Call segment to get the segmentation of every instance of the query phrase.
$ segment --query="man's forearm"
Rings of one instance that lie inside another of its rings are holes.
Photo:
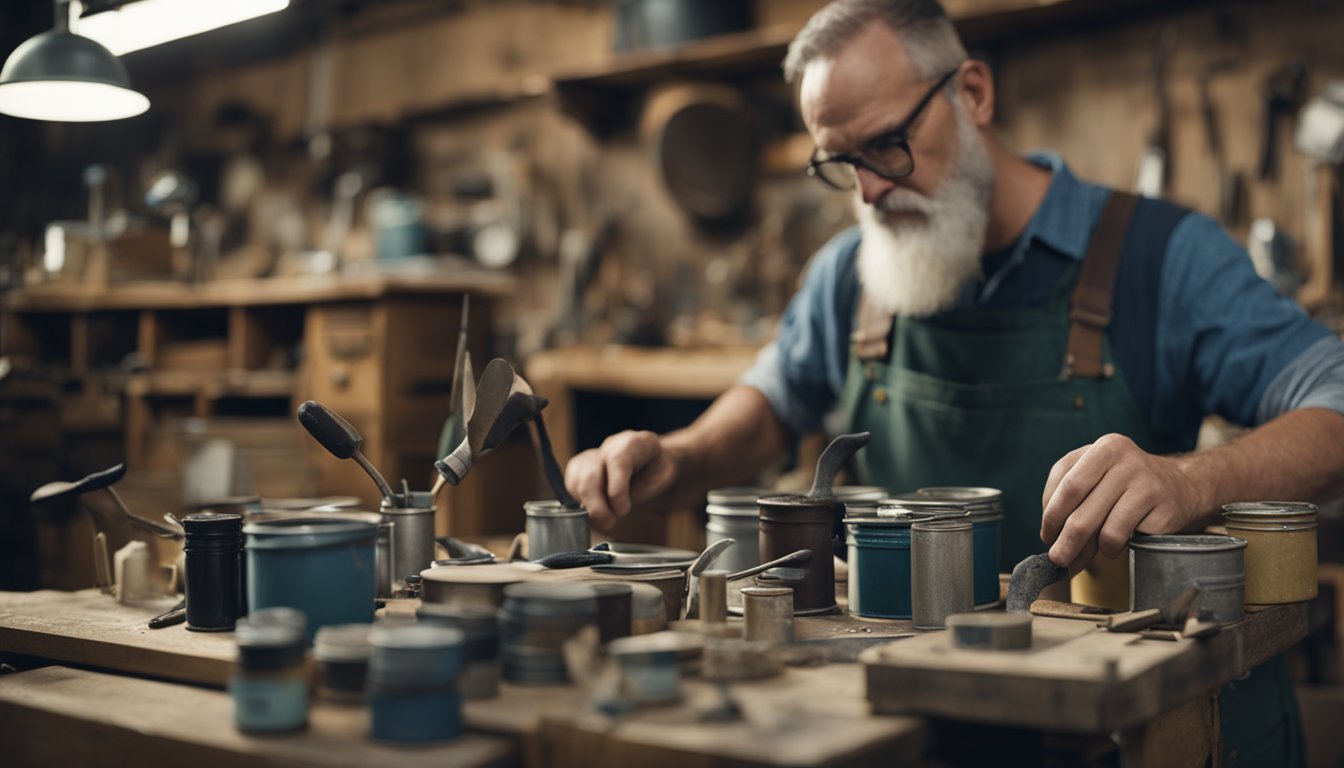
[[[662,507],[685,507],[702,503],[706,492],[714,488],[749,482],[763,471],[783,460],[788,452],[788,433],[760,392],[752,387],[736,386],[724,393],[692,425],[661,437],[663,449],[673,455],[679,468],[677,482]]]
[[[1344,495],[1344,415],[1326,409],[1308,408],[1288,412],[1222,446],[1183,457],[1177,460],[1200,494],[1199,523],[1215,523],[1222,505],[1238,501],[1291,500],[1319,502]]]

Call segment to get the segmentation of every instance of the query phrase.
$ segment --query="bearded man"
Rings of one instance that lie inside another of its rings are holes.
[[[706,490],[747,481],[788,455],[796,436],[818,430],[824,416],[837,408],[849,431],[869,430],[874,436],[859,462],[864,481],[899,491],[934,485],[992,486],[1004,490],[1003,568],[1047,547],[1051,561],[1077,571],[1100,553],[1120,556],[1132,534],[1195,531],[1216,520],[1221,504],[1246,500],[1335,498],[1344,488],[1344,344],[1258,278],[1245,252],[1206,216],[1079,181],[1053,154],[1018,156],[993,135],[993,73],[968,55],[937,0],[837,0],[819,11],[792,43],[783,69],[797,89],[802,118],[817,147],[807,172],[832,187],[853,191],[859,226],[837,236],[816,255],[777,335],[748,373],[688,428],[665,435],[626,431],[573,458],[565,483],[603,529],[633,508],[702,504]],[[1224,749],[1238,752],[1237,764],[1300,762],[1293,695],[1280,661],[1272,672],[1237,683],[1243,695],[1223,698]],[[1210,412],[1252,428],[1230,444],[1192,454],[1200,422]]]

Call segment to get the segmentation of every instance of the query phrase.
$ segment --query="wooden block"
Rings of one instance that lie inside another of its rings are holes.
[[[1135,632],[1146,629],[1159,623],[1162,618],[1160,609],[1147,609],[1139,611],[1132,611],[1114,615],[1107,617],[1104,623],[1105,628],[1112,632]]]
[[[1032,618],[1030,614],[982,612],[957,614],[948,617],[946,624],[955,646],[961,648],[983,650],[1021,650],[1031,647],[1031,636]]]
[[[1043,599],[1038,599],[1032,603],[1030,610],[1032,615],[1057,618],[1072,619],[1094,622],[1115,612],[1111,609],[1097,606]]]

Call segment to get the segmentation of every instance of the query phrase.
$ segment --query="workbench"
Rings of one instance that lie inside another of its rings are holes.
[[[1209,708],[1219,685],[1296,643],[1306,632],[1306,605],[1296,604],[1248,613],[1246,620],[1207,640],[1160,641],[1104,632],[1089,621],[1034,617],[1033,630],[1038,641],[1031,651],[983,653],[951,649],[947,633],[915,631],[908,622],[867,620],[850,616],[798,617],[796,631],[802,649],[833,641],[873,646],[859,654],[864,664],[814,662],[766,680],[735,682],[728,689],[745,716],[734,723],[701,722],[702,715],[723,701],[719,686],[697,678],[683,678],[683,703],[610,718],[591,709],[589,693],[577,686],[521,687],[503,683],[500,697],[463,706],[473,750],[456,751],[456,744],[410,750],[368,743],[360,715],[320,703],[309,731],[279,739],[256,739],[236,734],[222,687],[229,676],[234,652],[231,633],[192,633],[179,626],[156,631],[144,626],[160,605],[123,606],[91,589],[79,592],[0,593],[0,651],[30,669],[0,678],[0,718],[33,725],[17,734],[108,734],[158,755],[182,754],[187,748],[258,764],[297,760],[323,765],[346,765],[357,755],[379,763],[388,749],[398,755],[453,755],[443,765],[488,765],[521,757],[528,766],[586,764],[768,765],[893,764],[937,749],[941,724],[951,721],[971,729],[1008,727],[1057,734],[1055,743],[1071,744],[1123,734],[1121,757],[1138,765],[1160,753],[1166,764],[1201,765],[1217,742],[1217,713]],[[134,724],[163,718],[165,712],[142,701],[189,701],[202,714],[190,728],[145,728]],[[37,761],[46,755],[32,737],[16,753]],[[98,671],[39,666],[49,661]],[[414,609],[409,602],[395,607],[400,614]]]

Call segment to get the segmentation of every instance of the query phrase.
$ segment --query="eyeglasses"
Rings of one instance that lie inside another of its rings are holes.
[[[806,171],[809,176],[815,177],[835,189],[845,191],[854,189],[857,184],[857,168],[864,168],[882,178],[893,181],[908,177],[914,170],[914,160],[909,144],[909,130],[937,93],[960,70],[960,66],[940,77],[899,125],[869,140],[858,153],[834,155],[819,159],[820,149],[814,149]]]

